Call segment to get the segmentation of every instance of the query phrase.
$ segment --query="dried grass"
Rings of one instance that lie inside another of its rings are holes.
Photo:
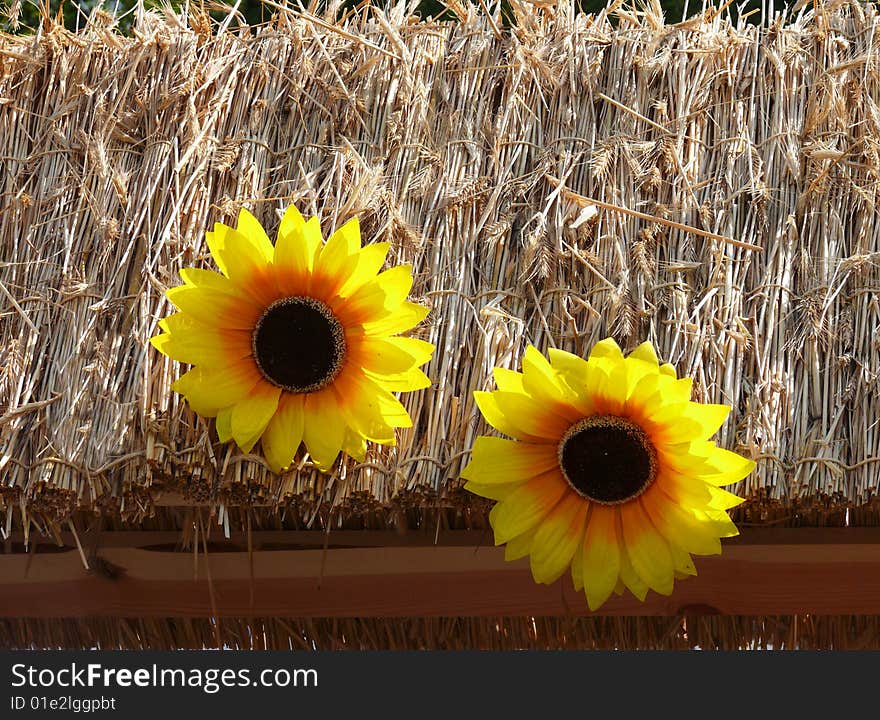
[[[804,616],[738,617],[700,616],[660,618],[566,618],[554,617],[334,619],[260,618],[224,618],[219,643],[230,649],[308,650],[393,650],[638,649],[838,649],[880,649],[880,617],[851,616]],[[4,649],[65,648],[136,649],[200,649],[216,647],[215,626],[210,619],[92,618],[80,620],[0,620],[0,646]]]
[[[488,431],[472,401],[472,390],[490,388],[493,365],[516,367],[526,342],[584,352],[609,333],[628,349],[648,338],[664,358],[695,379],[698,399],[734,406],[718,441],[758,460],[758,469],[738,491],[789,513],[792,505],[869,504],[880,473],[880,429],[875,421],[880,363],[877,195],[880,131],[877,9],[846,1],[761,28],[732,24],[713,13],[677,26],[664,25],[655,11],[618,11],[616,28],[607,15],[576,15],[570,2],[542,8],[512,0],[518,26],[506,34],[472,5],[458,5],[458,23],[412,23],[408,5],[364,9],[343,24],[282,9],[266,27],[212,33],[205,17],[141,14],[132,39],[117,36],[101,13],[77,36],[48,23],[36,38],[0,37],[0,501],[8,528],[14,515],[57,524],[77,506],[108,506],[141,521],[162,490],[227,505],[297,501],[341,507],[345,497],[359,490],[383,504],[415,487],[450,494],[476,435]],[[278,477],[257,458],[214,443],[213,429],[168,389],[182,369],[154,352],[146,342],[170,308],[162,295],[183,265],[210,264],[203,231],[247,206],[272,232],[281,209],[291,202],[320,217],[327,232],[357,214],[368,240],[390,240],[392,261],[413,263],[416,297],[433,308],[421,335],[438,346],[428,371],[436,385],[404,400],[416,424],[393,450],[374,449],[363,466],[346,461],[325,477],[304,466]],[[598,199],[604,206],[584,209],[577,196]],[[613,210],[609,205],[643,213],[657,222]]]

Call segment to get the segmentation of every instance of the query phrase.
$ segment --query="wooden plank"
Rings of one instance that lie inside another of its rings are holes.
[[[526,561],[505,564],[500,547],[412,547],[254,552],[252,581],[247,552],[229,552],[200,556],[196,563],[192,554],[109,547],[100,551],[103,569],[115,568],[115,579],[84,570],[77,552],[0,555],[0,615],[8,617],[185,617],[226,616],[339,617],[551,615],[589,614],[582,595],[575,593],[567,576],[550,587],[537,585],[531,579]],[[726,543],[723,556],[696,559],[699,576],[678,583],[671,598],[650,593],[644,605],[628,595],[610,600],[600,612],[609,615],[676,615],[681,613],[772,614],[880,614],[880,543],[766,544]],[[216,603],[212,609],[207,577],[209,569]]]
[[[475,548],[493,544],[491,530],[426,530],[333,530],[328,533],[321,530],[256,530],[250,534],[253,549],[277,549],[357,547],[458,546]],[[765,544],[817,545],[880,544],[880,527],[818,527],[796,528],[744,527],[740,536],[723,540],[725,546]],[[120,547],[143,548],[155,547],[169,550],[181,543],[183,536],[182,531],[164,530],[149,531],[133,530],[129,531],[101,531],[98,535],[80,531],[80,540],[85,547],[114,548]],[[211,526],[207,535],[213,550],[221,552],[246,549],[248,545],[247,532],[233,531],[227,539],[220,528]],[[56,545],[55,538],[31,534],[29,540],[40,548]],[[63,547],[76,548],[76,542],[72,533],[63,531],[60,535]],[[9,542],[16,546],[24,546],[23,533],[12,533]]]

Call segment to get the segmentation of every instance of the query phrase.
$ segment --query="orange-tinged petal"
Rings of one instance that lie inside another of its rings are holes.
[[[462,478],[484,484],[521,483],[552,470],[559,472],[555,446],[547,444],[535,444],[519,442],[481,435],[475,441],[472,451],[471,460],[461,473]]]
[[[535,536],[530,557],[530,563],[533,576],[536,582],[547,584],[554,582],[569,568],[574,553],[583,546],[584,528],[589,503],[573,492],[568,492],[541,522]]]
[[[304,419],[304,394],[283,393],[280,398],[277,410],[262,437],[262,448],[270,468],[275,472],[279,472],[289,467],[295,456],[303,437]]]
[[[582,554],[582,583],[590,610],[595,611],[606,601],[618,582],[621,561],[620,546],[621,539],[618,534],[617,512],[614,508],[594,503],[585,531]]]
[[[531,479],[522,485],[504,500],[496,505],[490,513],[490,521],[494,530],[496,546],[504,543],[536,526],[568,491],[568,487],[558,470],[554,469]]]
[[[627,368],[622,361],[620,364],[609,366],[606,371],[603,364],[596,364],[598,371],[592,380],[595,384],[594,395],[590,398],[594,413],[622,416],[629,391]]]
[[[702,404],[691,402],[670,403],[661,407],[651,415],[650,420],[653,426],[651,433],[655,435],[665,444],[679,444],[697,440],[704,440],[713,435],[723,423],[730,411],[730,407],[723,405]]]

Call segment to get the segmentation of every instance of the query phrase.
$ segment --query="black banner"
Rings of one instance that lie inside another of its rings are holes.
[[[581,718],[600,712],[627,719],[643,713],[669,715],[711,714],[751,707],[762,717],[774,709],[788,716],[800,705],[815,713],[823,707],[842,711],[832,678],[837,670],[848,688],[868,687],[877,653],[597,652],[397,652],[81,651],[0,651],[0,718],[52,718],[88,716],[160,720],[179,717],[212,718],[302,717],[304,713],[318,713],[325,719],[352,713],[364,718],[479,717],[541,718],[565,712]]]

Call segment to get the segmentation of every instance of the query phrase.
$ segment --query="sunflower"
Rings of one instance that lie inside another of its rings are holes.
[[[159,351],[173,359],[194,366],[172,385],[201,416],[216,418],[216,430],[221,443],[232,439],[248,454],[259,440],[268,465],[276,472],[289,467],[302,442],[318,469],[328,470],[341,450],[363,461],[367,441],[394,446],[396,428],[412,427],[411,417],[393,393],[426,388],[431,382],[419,368],[431,358],[434,346],[420,339],[396,336],[424,320],[429,309],[406,300],[413,282],[410,266],[400,265],[380,272],[390,247],[384,242],[362,247],[358,219],[349,220],[324,243],[317,217],[307,220],[291,205],[283,217],[274,246],[257,220],[246,209],[241,211],[236,229],[218,223],[206,236],[208,247],[222,274],[188,267],[179,271],[184,285],[167,290],[168,299],[180,310],[158,323],[164,332],[150,340]]]
[[[575,590],[584,590],[590,609],[595,611],[614,592],[621,595],[625,587],[643,602],[650,588],[663,595],[671,595],[674,579],[697,574],[690,555],[720,554],[720,538],[739,534],[726,511],[743,500],[720,488],[748,476],[756,464],[709,441],[730,413],[727,406],[691,402],[692,380],[678,377],[672,365],[660,364],[651,343],[644,343],[626,357],[611,338],[597,343],[588,360],[556,349],[549,350],[549,360],[531,345],[524,354],[522,373],[495,367],[496,392],[475,392],[475,400],[487,422],[515,440],[481,436],[475,442],[470,463],[462,472],[468,491],[499,501],[489,514],[497,545],[506,543],[505,557],[508,561],[528,556],[535,582],[551,584],[570,567]]]

